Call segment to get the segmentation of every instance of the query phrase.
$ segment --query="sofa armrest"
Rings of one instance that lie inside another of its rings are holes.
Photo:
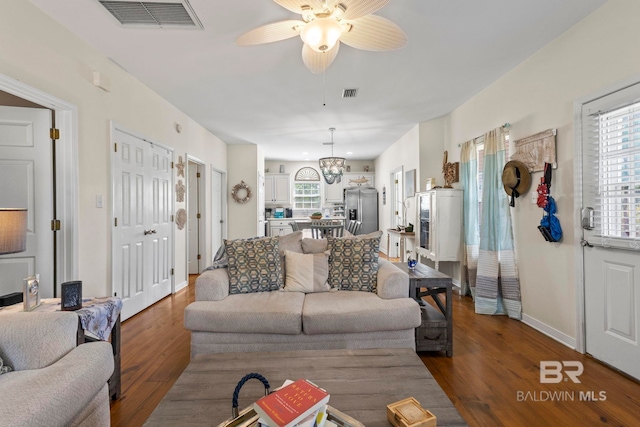
[[[111,345],[107,342],[94,342],[80,345],[72,350],[58,361],[45,368],[12,372],[0,375],[0,424],[10,426],[74,426],[78,416],[105,386],[114,369],[114,363]],[[108,395],[104,394],[105,405],[108,405]]]
[[[208,270],[202,273],[196,280],[196,288],[195,297],[196,301],[217,301],[222,300],[229,295],[229,283],[228,268],[219,268],[212,270]]]
[[[76,347],[79,319],[75,312],[18,312],[0,314],[0,354],[5,364],[17,371],[43,368],[54,363]]]
[[[379,297],[384,299],[407,298],[409,297],[409,276],[404,272],[385,259],[379,258],[379,265],[377,279],[377,293]]]

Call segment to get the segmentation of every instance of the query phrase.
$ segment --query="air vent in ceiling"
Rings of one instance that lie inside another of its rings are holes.
[[[187,0],[176,0],[168,1],[158,0],[151,2],[147,2],[120,0],[113,1],[103,0],[98,0],[115,19],[124,27],[148,28],[183,28],[203,29],[203,26]]]
[[[350,89],[343,89],[342,98],[354,98],[357,96],[358,90],[357,88],[352,88]]]

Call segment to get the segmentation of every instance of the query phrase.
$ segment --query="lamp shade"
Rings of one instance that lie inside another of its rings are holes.
[[[0,208],[0,255],[21,252],[26,250],[27,216],[27,209],[10,209]]]
[[[342,26],[333,18],[320,18],[310,22],[305,25],[300,34],[300,36],[305,43],[314,50],[321,53],[332,49],[342,34]]]

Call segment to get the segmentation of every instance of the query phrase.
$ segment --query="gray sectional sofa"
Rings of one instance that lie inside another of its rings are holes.
[[[206,271],[196,279],[196,300],[185,309],[184,326],[191,331],[191,358],[199,354],[233,352],[251,352],[320,349],[377,348],[415,348],[414,328],[421,324],[420,309],[417,303],[409,297],[409,281],[407,275],[385,259],[378,259],[377,284],[374,292],[355,290],[344,290],[314,293],[273,291],[229,294],[230,284],[228,268],[220,268]],[[280,253],[288,250],[300,253],[327,253],[327,240],[302,239],[302,231],[278,238]]]

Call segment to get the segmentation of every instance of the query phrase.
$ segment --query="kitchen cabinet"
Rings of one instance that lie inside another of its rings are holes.
[[[333,184],[327,184],[323,178],[324,196],[324,203],[343,203],[343,182],[338,183],[334,182]]]
[[[345,174],[344,172],[342,182],[344,188],[363,187],[375,187],[375,174],[370,172],[350,172]]]
[[[293,221],[291,218],[284,220],[272,220],[274,219],[269,220],[269,237],[276,236],[281,236],[289,234],[293,232],[293,231],[289,223]]]
[[[442,188],[416,194],[416,204],[417,208],[416,217],[416,255],[425,256],[436,263],[434,268],[438,269],[440,261],[447,261],[458,262],[462,261],[463,211],[462,190],[456,189],[446,189]]]
[[[291,195],[290,174],[265,174],[265,204],[278,204],[282,205],[291,203]]]

